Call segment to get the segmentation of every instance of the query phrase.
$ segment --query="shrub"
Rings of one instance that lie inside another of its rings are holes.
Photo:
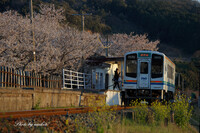
[[[154,119],[157,125],[159,125],[163,122],[164,122],[165,117],[166,118],[170,119],[170,115],[171,107],[167,105],[167,103],[166,101],[163,105],[161,102],[156,101],[152,103],[151,106],[152,112],[153,110]]]
[[[175,97],[175,102],[171,104],[172,111],[174,111],[174,119],[177,125],[181,127],[186,127],[189,123],[190,117],[191,119],[193,107],[190,107],[189,102],[190,98],[188,98],[184,95],[179,96],[181,97]]]
[[[147,122],[148,111],[148,107],[146,103],[145,102],[143,103],[139,102],[138,99],[136,101],[132,101],[131,104],[132,106],[136,106],[136,108],[134,108],[135,116],[136,114],[136,119],[137,123],[142,124],[146,124]]]

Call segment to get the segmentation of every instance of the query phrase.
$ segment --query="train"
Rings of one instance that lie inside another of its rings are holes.
[[[175,64],[163,53],[155,51],[133,51],[125,54],[124,56],[123,81],[124,79],[122,90],[122,102],[123,100],[125,105],[129,105],[133,99],[134,100],[139,99],[144,100],[150,103],[156,100],[162,101],[163,100],[170,101],[168,100],[173,100],[175,91]]]

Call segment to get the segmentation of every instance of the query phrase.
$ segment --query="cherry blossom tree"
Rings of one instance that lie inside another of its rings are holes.
[[[146,50],[157,51],[158,49],[157,45],[159,44],[159,41],[149,41],[147,37],[147,34],[141,35],[133,35],[133,33],[129,34],[113,34],[110,38],[113,43],[109,49],[109,51],[110,55],[115,56],[122,56],[127,52],[133,51]]]
[[[30,23],[29,16],[22,16],[15,11],[8,11],[0,14],[0,66],[6,66],[14,68],[28,71],[32,71],[36,65],[36,72],[47,74],[57,73],[61,73],[63,68],[67,68],[77,70],[83,65],[81,60],[89,57],[95,53],[103,54],[104,50],[101,43],[98,39],[98,34],[89,32],[82,32],[77,30],[62,22],[65,21],[65,17],[63,15],[64,9],[55,9],[54,5],[40,5],[40,13],[34,13],[34,19],[33,21],[35,37],[36,64],[34,64],[33,57],[33,42],[31,33],[32,29],[32,25]],[[119,34],[115,34],[110,37],[114,44],[110,48],[110,54],[113,56],[123,56],[123,54],[130,51],[147,49],[148,50],[157,50],[157,45],[160,41],[151,42],[147,39],[147,35]]]
[[[40,13],[35,13],[34,22],[34,26],[36,49],[36,66],[37,72],[50,73],[60,73],[62,68],[67,67],[74,69],[78,69],[80,66],[80,60],[82,57],[86,58],[95,52],[98,48],[99,43],[97,40],[97,34],[92,34],[88,32],[81,32],[75,29],[61,23],[64,19],[64,16],[62,14],[63,10],[61,9],[56,10],[54,6],[41,5]],[[8,11],[0,14],[0,37],[1,35],[0,43],[1,47],[0,54],[0,65],[8,66],[13,68],[26,70],[30,71],[34,69],[33,54],[33,49],[31,31],[31,25],[28,16],[23,17],[14,11]]]

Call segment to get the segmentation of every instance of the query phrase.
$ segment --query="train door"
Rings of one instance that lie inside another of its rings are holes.
[[[138,59],[138,74],[139,72],[138,76],[138,80],[136,81],[138,81],[137,86],[138,89],[149,89],[150,87],[150,59]]]

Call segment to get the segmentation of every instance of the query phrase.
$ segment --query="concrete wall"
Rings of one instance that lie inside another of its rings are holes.
[[[98,103],[96,103],[96,100],[101,99],[100,101],[105,104],[105,95],[100,94],[88,93],[82,93],[82,95],[80,91],[65,90],[49,89],[33,89],[27,90],[29,89],[13,88],[0,88],[0,111],[15,111],[26,110],[30,110],[38,105],[39,105],[40,108],[53,107],[76,107],[80,105],[83,106],[87,106],[91,104],[98,106]]]
[[[120,91],[109,90],[105,92],[106,98],[106,104],[111,105],[121,105],[121,102]]]

